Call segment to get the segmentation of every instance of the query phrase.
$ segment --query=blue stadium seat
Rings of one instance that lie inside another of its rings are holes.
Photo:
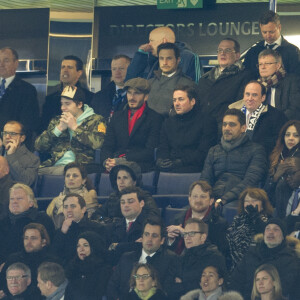
[[[238,204],[238,200],[234,201],[233,201],[225,205],[224,206],[222,212],[222,213],[224,217],[227,221],[230,225],[231,224],[235,215],[237,215]]]
[[[97,189],[98,196],[106,196],[110,195],[113,191],[113,189],[112,189],[108,173],[101,173],[99,185],[98,183],[98,191]]]
[[[201,173],[178,173],[160,172],[159,175],[157,186],[157,194],[159,195],[172,194],[188,194],[189,187],[194,181],[199,180]]]
[[[172,225],[173,222],[174,224],[174,220],[176,216],[176,215],[180,214],[180,213],[185,211],[187,209],[179,208],[166,207],[164,211],[164,215],[163,218],[166,226]]]

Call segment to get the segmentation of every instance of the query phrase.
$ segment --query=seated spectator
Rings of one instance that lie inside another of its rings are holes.
[[[127,91],[128,104],[126,109],[115,113],[107,129],[107,134],[101,152],[101,160],[104,167],[108,173],[115,166],[123,161],[133,161],[139,164],[143,173],[154,168],[154,149],[158,146],[160,129],[162,121],[162,117],[157,113],[148,107],[147,102],[150,87],[146,79],[139,78],[135,78],[126,82],[124,87]]]
[[[104,117],[109,122],[111,118],[116,111],[122,110],[127,103],[126,91],[124,89],[124,82],[129,64],[130,64],[130,58],[125,55],[121,54],[113,57],[111,63],[111,82],[105,87],[95,94],[91,103],[91,107],[93,108],[96,113]]]
[[[79,88],[83,91],[85,98],[85,104],[89,105],[92,99],[94,94],[84,87],[86,84],[83,79],[84,75],[84,68],[83,61],[79,57],[72,55],[68,55],[63,58],[61,63],[60,72],[60,83],[54,87],[53,91],[48,90],[48,94],[45,99],[45,103],[43,104],[41,120],[40,132],[46,130],[51,120],[62,113],[61,108],[61,95],[63,91],[66,86],[75,86]]]
[[[135,263],[146,263],[157,270],[159,281],[163,288],[165,287],[166,278],[171,271],[176,265],[177,256],[171,251],[164,246],[165,236],[165,229],[160,218],[150,218],[145,221],[143,225],[143,232],[141,240],[142,247],[140,247],[136,250],[131,252],[127,252],[123,254],[112,275],[109,281],[107,291],[108,300],[117,299],[123,300],[129,291],[129,281],[130,275]]]
[[[210,147],[216,144],[217,140],[217,123],[211,118],[202,112],[196,102],[196,90],[194,87],[180,84],[175,87],[173,94],[173,102],[176,115],[168,118],[164,121],[161,132],[159,148],[158,148],[156,164],[160,171],[181,172],[199,172],[202,170],[205,158]],[[161,99],[159,96],[157,99]]]
[[[25,300],[34,300],[32,299],[38,300],[42,299],[42,298],[36,286],[31,285],[31,272],[28,266],[22,263],[17,262],[9,266],[6,272],[6,277],[8,292],[8,294],[2,299],[7,300],[18,300],[16,299]]]
[[[159,300],[166,300],[168,299],[164,293],[161,289],[160,284],[158,279],[158,275],[156,271],[152,266],[147,264],[139,263],[133,269],[130,278],[130,292],[125,298],[125,300],[136,300],[140,299]]]
[[[212,266],[208,266],[203,270],[200,282],[200,285],[201,289],[199,289],[193,290],[184,295],[179,299],[181,300],[188,300],[201,299],[218,300],[220,295],[222,295],[222,288],[224,281],[224,276],[223,271],[218,269],[218,266],[210,265]]]
[[[114,263],[117,263],[119,259],[124,252],[136,250],[138,246],[136,242],[141,238],[143,230],[143,224],[146,219],[157,216],[156,212],[152,210],[150,211],[145,209],[144,192],[140,188],[136,187],[129,187],[125,188],[121,191],[120,204],[121,210],[123,218],[116,222],[112,223],[109,229],[110,245],[109,250],[113,251],[112,253],[114,257]]]
[[[179,67],[180,57],[180,52],[177,46],[173,43],[163,43],[157,47],[157,53],[159,61],[159,70],[154,72],[154,78],[150,79],[149,83],[151,87],[147,102],[150,108],[163,116],[168,117],[172,110],[173,106],[173,101],[172,101],[174,89],[179,83],[183,85],[190,86],[196,89],[196,85],[188,76],[184,75]],[[198,94],[195,98],[198,99]]]
[[[227,221],[218,214],[214,207],[214,200],[212,192],[212,188],[206,181],[196,181],[189,187],[189,206],[184,213],[178,214],[171,223],[172,225],[168,226],[167,230],[168,234],[168,245],[174,249],[177,254],[181,254],[184,249],[184,240],[182,234],[187,221],[191,218],[195,218],[204,221],[208,226],[208,239],[217,246],[219,250],[225,255],[227,255],[227,244],[225,238],[226,230],[228,226]]]
[[[30,186],[34,183],[37,177],[38,168],[40,164],[40,161],[38,157],[28,150],[24,143],[26,139],[26,134],[25,136],[23,125],[16,121],[10,121],[5,124],[2,134],[3,144],[0,138],[0,148],[4,144],[1,150],[1,155],[5,156],[7,160],[9,166],[10,174],[13,180],[23,183]]]
[[[138,50],[135,54],[128,68],[127,73],[126,80],[138,77],[149,79],[154,76],[154,71],[158,69],[158,60],[157,49],[160,44],[165,43],[173,43],[179,48],[180,52],[181,60],[179,65],[183,72],[193,80],[197,83],[201,75],[200,64],[199,60],[199,56],[191,51],[185,43],[177,41],[175,41],[176,38],[173,30],[169,27],[157,27],[150,32],[149,37],[149,43],[144,44],[140,46]]]
[[[67,194],[76,193],[82,196],[85,200],[88,214],[89,218],[95,210],[98,205],[97,196],[95,189],[93,185],[88,177],[84,166],[74,162],[68,164],[64,167],[65,185],[64,189],[58,196],[53,199],[47,208],[47,213],[52,219],[56,228],[56,229],[60,228],[64,220],[63,209],[63,200]]]
[[[61,265],[51,262],[44,262],[39,266],[38,271],[38,278],[37,276],[38,287],[40,290],[42,295],[46,297],[46,300],[63,300],[68,298],[65,297],[65,292],[68,282],[65,276],[65,272]]]
[[[237,200],[241,192],[247,187],[257,187],[263,180],[266,172],[267,162],[265,152],[262,146],[252,142],[245,133],[246,127],[245,115],[240,110],[234,109],[228,109],[223,118],[222,131],[223,135],[220,143],[210,149],[205,161],[204,167],[200,179],[207,181],[213,188],[213,193],[216,199],[217,205],[223,205],[232,201]]]
[[[225,259],[217,249],[218,248],[207,241],[208,233],[208,225],[201,220],[193,218],[190,218],[186,223],[183,234],[186,250],[183,255],[179,257],[178,261],[174,269],[169,276],[165,286],[166,286],[166,291],[169,298],[174,300],[178,299],[190,291],[198,288],[202,272],[207,266],[216,265],[226,273]]]
[[[12,180],[11,175],[8,173],[10,172],[8,163],[5,157],[1,156],[0,157],[0,196],[1,194],[0,201],[0,220],[4,218],[8,215],[9,210],[8,205],[9,207],[9,191],[10,189],[16,182]]]
[[[42,224],[34,223],[30,223],[24,227],[23,243],[24,245],[22,251],[10,254],[2,267],[0,275],[0,282],[1,288],[5,288],[5,276],[7,268],[14,263],[19,262],[23,263],[30,268],[32,277],[31,282],[33,286],[37,286],[37,271],[40,264],[45,261],[49,261],[58,262],[59,258],[53,255],[52,251],[50,249],[50,239],[46,229]],[[7,293],[7,290],[4,291]]]
[[[249,137],[251,141],[255,142],[262,145],[265,149],[268,157],[274,147],[277,138],[280,130],[287,120],[287,118],[284,113],[277,109],[271,106],[265,101],[266,95],[266,90],[262,84],[256,81],[251,81],[245,86],[244,93],[244,98],[241,100],[230,105],[229,108],[233,108],[240,109],[246,116],[246,127],[247,125],[246,133]]]
[[[19,183],[14,184],[10,189],[9,210],[9,215],[0,221],[0,237],[1,241],[0,254],[0,262],[5,262],[9,254],[16,252],[22,251],[24,246],[23,241],[23,231],[25,226],[30,223],[39,223],[45,226],[51,240],[54,235],[54,224],[48,215],[44,212],[39,212],[37,203],[32,190],[29,186]]]
[[[254,276],[253,283],[253,287],[251,296],[251,300],[286,300],[286,298],[282,296],[282,291],[280,278],[277,269],[273,265],[269,264],[264,264],[256,269]]]
[[[270,156],[270,168],[268,178],[264,188],[267,192],[271,200],[275,206],[275,192],[276,186],[279,182],[283,180],[280,176],[276,175],[279,165],[284,162],[284,160],[290,157],[300,157],[300,142],[299,144],[300,138],[299,139],[300,131],[300,121],[294,120],[290,120],[283,126],[279,133],[275,148],[273,150]]]
[[[76,248],[77,250],[76,256],[71,260],[66,270],[66,275],[69,281],[67,289],[67,297],[64,299],[77,300],[95,300],[102,299],[102,296],[106,295],[106,291],[107,283],[112,271],[111,266],[107,264],[107,254],[105,245],[102,243],[101,238],[97,233],[88,231],[83,233],[78,236]]]
[[[259,233],[263,233],[266,223],[273,213],[273,208],[270,203],[267,195],[264,190],[257,188],[247,188],[240,194],[239,201],[238,215],[235,216],[232,223],[227,230],[226,238],[229,245],[231,261],[232,265],[231,264],[232,269],[239,263],[244,256],[246,254],[255,235]]]
[[[299,246],[300,241],[286,236],[286,229],[284,223],[279,219],[273,218],[268,221],[265,228],[263,236],[263,240],[257,242],[257,244],[251,247],[248,252],[234,270],[231,277],[231,289],[238,291],[247,299],[251,299],[251,293],[255,271],[259,266],[265,263],[271,264],[277,268],[280,278],[282,286],[283,295],[289,297],[288,300],[295,300],[299,299],[300,289],[299,281],[300,271],[300,260],[296,250]],[[291,248],[292,244],[294,248]]]
[[[105,228],[100,224],[89,220],[86,213],[86,204],[84,198],[78,194],[72,193],[65,196],[63,200],[63,212],[65,219],[60,229],[57,230],[55,236],[53,243],[53,249],[58,256],[63,260],[64,265],[68,264],[70,260],[74,258],[76,254],[76,247],[79,235],[84,232],[88,231],[92,231],[98,233],[100,239],[104,246],[107,246],[107,240]]]
[[[266,103],[276,108],[284,113],[288,119],[295,119],[300,120],[300,106],[299,102],[300,92],[300,88],[299,83],[300,77],[294,74],[286,74],[285,66],[282,62],[281,56],[275,51],[270,49],[266,49],[261,52],[258,57],[259,78],[258,81],[262,83],[266,87],[267,91],[266,98]]]
[[[200,78],[198,86],[199,86],[200,100],[201,106],[203,111],[206,112],[216,119],[218,124],[222,124],[222,117],[230,104],[238,100],[242,99],[243,89],[244,85],[252,79],[254,79],[250,71],[246,71],[240,60],[240,46],[238,42],[231,38],[226,38],[220,42],[217,50],[218,58],[218,66],[215,67]]]
[[[102,146],[104,139],[104,135],[106,131],[106,126],[104,123],[104,118],[95,114],[92,108],[85,104],[85,96],[82,90],[73,86],[66,86],[61,95],[61,101],[62,115],[52,119],[47,129],[35,140],[35,147],[37,151],[49,153],[52,157],[42,163],[39,169],[39,174],[44,174],[63,175],[64,165],[75,161],[84,164],[92,163],[94,159],[94,151]]]
[[[142,178],[141,169],[137,163],[130,161],[124,161],[112,168],[109,175],[111,185],[114,191],[114,192],[110,194],[108,200],[94,212],[91,218],[100,222],[108,223],[118,221],[118,219],[122,219],[123,217],[120,206],[120,201],[121,191],[125,188],[134,186],[142,188]],[[149,193],[143,191],[144,193],[145,209],[153,210],[155,214],[160,215],[155,202]]]

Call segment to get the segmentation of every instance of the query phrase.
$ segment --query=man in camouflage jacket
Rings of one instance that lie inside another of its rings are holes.
[[[48,127],[37,139],[35,143],[36,150],[42,152],[47,152],[52,156],[42,163],[39,169],[39,174],[52,174],[56,175],[63,174],[63,169],[65,165],[73,161],[85,164],[93,162],[94,154],[94,150],[101,147],[103,143],[106,130],[106,126],[103,117],[94,113],[93,109],[84,104],[84,94],[79,88],[67,86],[62,93],[61,101],[62,115],[52,119]]]

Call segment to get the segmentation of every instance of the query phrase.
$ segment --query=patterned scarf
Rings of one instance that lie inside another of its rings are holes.
[[[247,126],[247,130],[253,131],[258,120],[262,112],[266,106],[261,103],[261,104],[254,112],[250,113],[250,118]],[[246,114],[247,110],[246,106],[244,105],[241,110],[242,110],[243,113]]]
[[[281,79],[285,77],[286,73],[286,72],[283,67],[279,67],[281,68],[273,74],[265,78],[260,77],[257,81],[261,83],[265,86],[268,91],[270,87],[275,87]]]
[[[244,69],[244,67],[241,61],[238,61],[233,64],[229,66],[222,70],[221,70],[220,66],[218,66],[213,70],[212,74],[213,78],[212,79],[216,80],[220,78],[226,77],[230,75],[234,75],[238,73],[240,71]]]

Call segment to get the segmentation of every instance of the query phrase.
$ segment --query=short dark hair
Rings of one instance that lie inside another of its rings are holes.
[[[246,87],[250,84],[254,83],[259,85],[261,89],[261,95],[263,95],[261,96],[266,95],[266,88],[261,82],[254,80],[252,80],[248,82],[245,86],[243,92],[245,92]]]
[[[198,225],[199,231],[202,233],[206,233],[204,234],[208,235],[208,223],[207,225],[204,221],[197,218],[189,218],[185,224],[185,228],[186,226],[186,225],[190,224],[194,224],[194,223]]]
[[[72,193],[68,194],[64,197],[63,202],[64,203],[68,198],[75,197],[78,199],[78,202],[81,208],[82,208],[86,207],[86,203],[83,197],[80,195],[76,193]]]
[[[23,124],[19,122],[14,120],[9,120],[11,121],[6,122],[4,126],[8,124],[13,125],[19,125],[21,130],[20,134],[23,135],[25,135],[24,125]]]
[[[76,69],[77,71],[82,70],[83,70],[83,61],[78,57],[74,55],[68,55],[64,57],[63,60],[74,60],[76,63]]]
[[[198,97],[198,95],[197,91],[195,87],[191,85],[178,84],[178,86],[177,84],[173,92],[174,93],[176,91],[182,91],[186,92],[189,99],[190,100],[192,100],[194,98],[196,101]]]
[[[153,217],[145,220],[143,224],[143,233],[147,224],[148,226],[148,224],[152,226],[159,226],[160,228],[161,238],[165,237],[166,235],[166,231],[165,226],[161,218],[157,217]]]
[[[30,229],[34,229],[39,231],[42,241],[44,239],[46,241],[46,245],[50,245],[50,238],[48,233],[44,225],[43,225],[39,223],[28,223],[23,229],[23,239],[26,231]]]
[[[64,270],[62,266],[56,263],[52,262],[43,262],[38,268],[38,273],[42,281],[46,282],[48,281],[52,282],[53,286],[59,287],[66,279]]]
[[[280,18],[278,14],[273,11],[269,10],[265,12],[264,12],[259,19],[259,24],[261,25],[265,25],[269,23],[270,22],[274,23],[278,26],[280,23]]]
[[[133,193],[136,193],[139,203],[140,202],[145,199],[145,194],[143,190],[138,187],[134,186],[129,186],[131,187],[127,187],[123,189],[120,193],[120,200],[122,196],[125,195]]]
[[[84,166],[83,165],[76,162],[72,162],[65,165],[64,170],[64,176],[65,176],[67,171],[72,168],[77,168],[80,172],[81,175],[83,179],[86,179],[87,177],[87,172]]]
[[[224,117],[228,115],[237,116],[239,122],[241,126],[245,125],[246,123],[246,117],[244,113],[241,110],[233,108],[232,109],[228,109],[225,113],[223,117],[224,120]]]
[[[238,41],[232,38],[228,37],[229,38],[225,38],[221,40],[221,42],[225,40],[228,41],[232,41],[234,44],[234,48],[235,52],[240,53],[240,45]]]
[[[196,186],[200,186],[202,190],[202,191],[206,193],[207,191],[209,194],[210,198],[213,198],[213,191],[211,186],[207,181],[201,180],[199,180],[194,182],[190,185],[189,190],[189,194],[190,196],[193,190]]]
[[[128,63],[129,65],[131,61],[131,58],[126,55],[122,54],[117,54],[119,55],[115,55],[112,59],[113,60],[117,60],[122,58],[126,60]]]
[[[18,60],[19,58],[18,52],[13,48],[11,47],[4,47],[0,49],[1,53],[2,52],[6,50],[10,50],[11,51],[14,58],[14,60]]]
[[[167,42],[169,43],[164,43],[160,44],[157,48],[157,56],[159,56],[159,52],[162,50],[166,49],[167,50],[173,50],[174,52],[175,57],[176,59],[180,58],[180,51],[178,47],[173,43],[171,43]]]

